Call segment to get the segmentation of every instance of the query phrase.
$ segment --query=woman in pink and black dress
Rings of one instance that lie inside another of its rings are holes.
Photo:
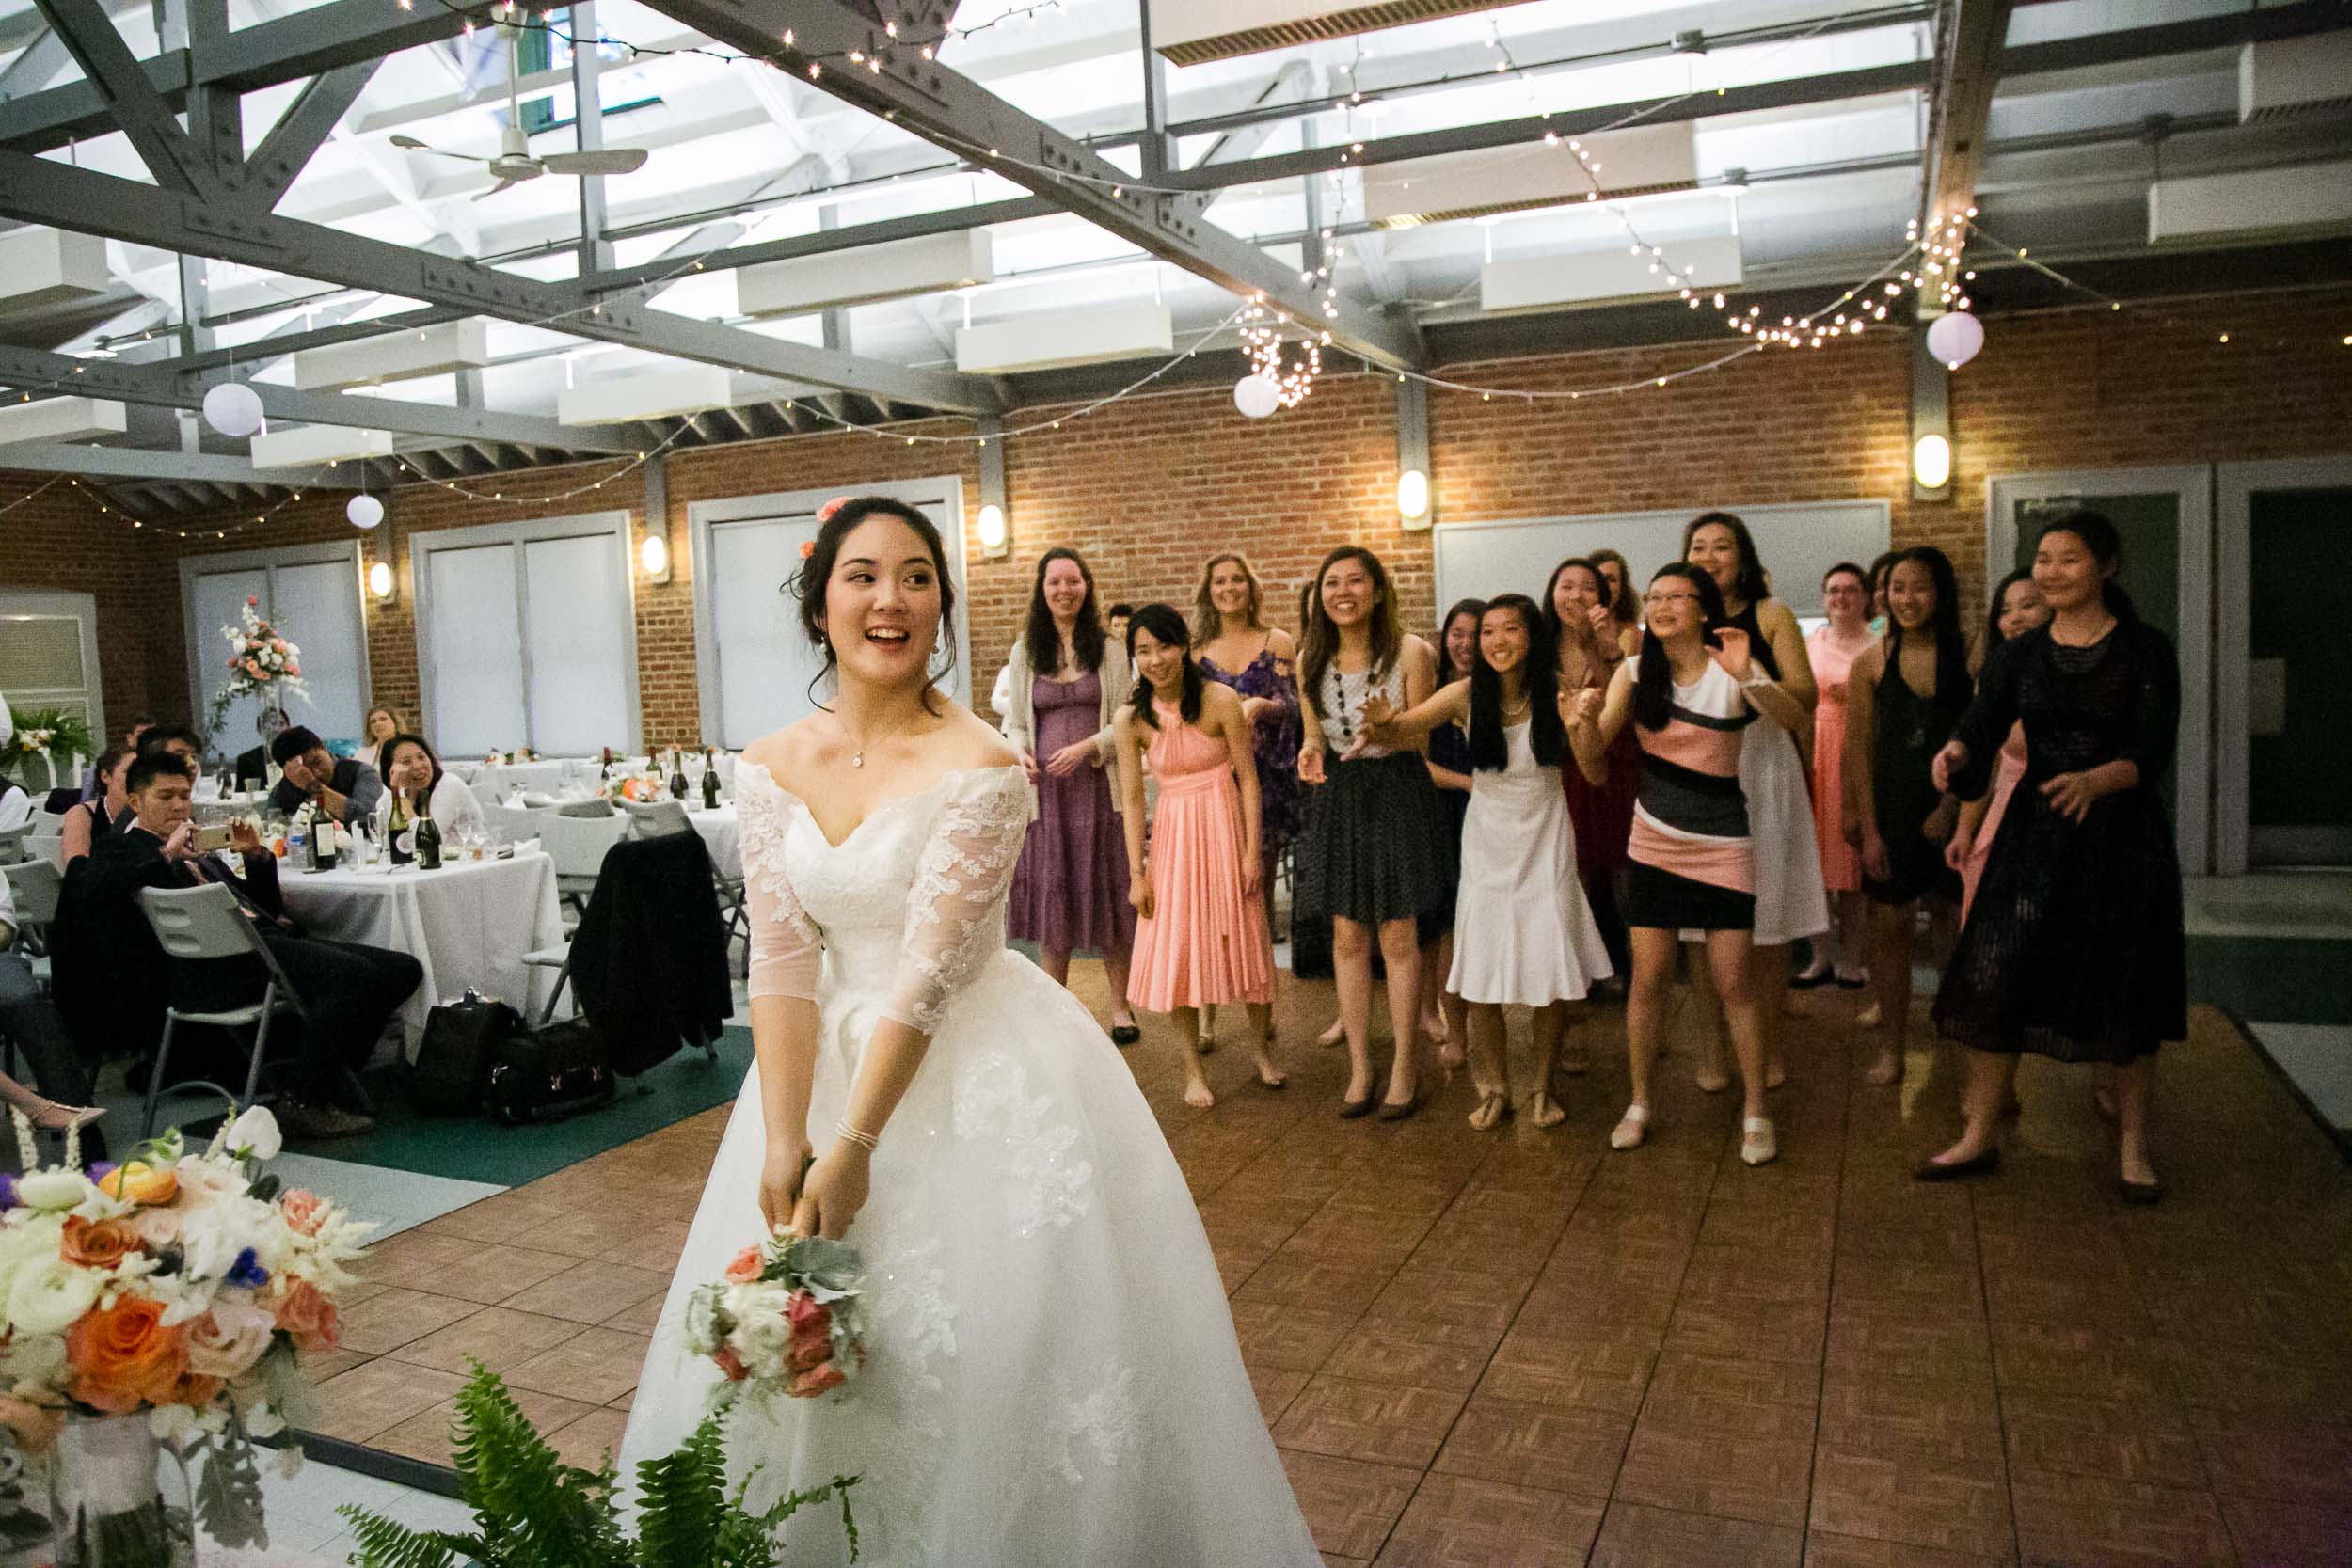
[[[1123,836],[1109,768],[1115,766],[1112,723],[1132,687],[1132,669],[1123,650],[1108,645],[1098,611],[1092,574],[1076,551],[1057,546],[1041,559],[1024,637],[1013,648],[1008,663],[1009,707],[1001,731],[1020,751],[1037,791],[1037,815],[1026,834],[1008,904],[1009,935],[1039,945],[1043,966],[1057,982],[1066,983],[1073,951],[1096,951],[1104,960],[1112,993],[1112,1040],[1124,1046],[1141,1037],[1127,1000],[1135,919],[1125,885]]]
[[[1579,877],[1588,908],[1601,933],[1615,976],[1630,974],[1631,959],[1619,895],[1639,780],[1640,752],[1629,726],[1608,748],[1604,779],[1595,784],[1574,766],[1563,769],[1566,800],[1573,827]],[[1613,591],[1597,558],[1570,558],[1556,566],[1541,602],[1547,627],[1557,650],[1559,690],[1605,689],[1625,657]],[[1580,1070],[1581,1046],[1572,1052],[1569,1070]]]
[[[1963,804],[1958,824],[1947,847],[1947,862],[1961,874],[1962,885],[1961,919],[1964,922],[1982,876],[1994,837],[2014,787],[2025,773],[2027,762],[2024,724],[2014,723],[1999,755],[1995,778],[1990,797]],[[2048,622],[2051,614],[2027,569],[2019,568],[2003,579],[1993,595],[1987,629],[1978,651],[1979,669],[2000,645]]]
[[[1825,574],[1822,588],[1828,621],[1806,638],[1806,650],[1818,688],[1811,772],[1813,815],[1824,884],[1830,899],[1832,921],[1828,934],[1813,939],[1811,962],[1791,983],[1811,988],[1833,978],[1841,988],[1859,989],[1868,981],[1862,958],[1866,916],[1859,852],[1843,835],[1842,810],[1848,681],[1851,664],[1877,641],[1869,626],[1871,590],[1868,577],[1860,565],[1842,562]]]

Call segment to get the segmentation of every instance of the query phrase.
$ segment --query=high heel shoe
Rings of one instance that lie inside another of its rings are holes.
[[[1341,1119],[1359,1119],[1372,1113],[1379,1101],[1375,1094],[1368,1092],[1360,1100],[1343,1099],[1338,1113]]]
[[[32,1103],[19,1105],[38,1131],[61,1132],[91,1125],[107,1114],[103,1106],[70,1106],[37,1097]]]
[[[1406,1101],[1400,1102],[1381,1101],[1378,1107],[1377,1119],[1384,1121],[1401,1121],[1412,1117],[1421,1107],[1422,1101],[1422,1093],[1418,1089]]]

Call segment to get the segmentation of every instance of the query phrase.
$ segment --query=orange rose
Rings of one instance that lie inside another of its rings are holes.
[[[72,1376],[66,1390],[70,1397],[103,1413],[130,1414],[145,1403],[171,1402],[187,1371],[184,1330],[162,1326],[163,1303],[125,1296],[111,1307],[90,1311],[75,1323],[66,1336],[67,1361]]]
[[[279,1199],[281,1213],[289,1227],[299,1235],[315,1235],[329,1208],[326,1202],[306,1189],[288,1190]]]
[[[109,1196],[146,1206],[161,1206],[170,1203],[178,1194],[178,1180],[172,1170],[153,1168],[141,1162],[132,1161],[108,1173],[98,1184],[101,1191]]]
[[[760,1248],[756,1245],[744,1247],[729,1263],[724,1272],[725,1278],[734,1283],[749,1283],[758,1279],[765,1266]]]
[[[142,1249],[141,1240],[131,1227],[118,1221],[92,1222],[77,1214],[65,1219],[60,1250],[62,1260],[79,1267],[103,1270],[117,1267],[128,1255]]]
[[[338,1310],[334,1302],[307,1280],[283,1275],[275,1306],[277,1328],[291,1335],[298,1350],[307,1353],[327,1352],[339,1347]]]

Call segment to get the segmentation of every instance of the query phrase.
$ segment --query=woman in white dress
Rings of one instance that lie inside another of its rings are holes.
[[[402,734],[384,743],[379,751],[386,760],[384,777],[387,786],[374,810],[373,827],[377,843],[389,846],[396,804],[405,831],[419,817],[421,801],[446,842],[463,832],[482,832],[485,828],[485,815],[469,785],[442,767],[434,749],[421,736]]]
[[[673,1450],[701,1418],[721,1373],[686,1349],[681,1327],[689,1295],[771,1224],[851,1240],[866,1260],[869,1361],[842,1399],[743,1401],[727,1422],[729,1467],[751,1478],[752,1503],[852,1474],[863,1560],[881,1564],[1308,1568],[1319,1563],[1241,1363],[1220,1279],[1185,1182],[1125,1064],[1082,1003],[1005,945],[1006,901],[1031,809],[1022,760],[993,730],[934,690],[929,660],[954,598],[937,530],[904,502],[873,497],[845,503],[822,526],[797,585],[803,624],[838,681],[838,702],[747,750],[736,775],[754,938],[750,989],[755,1053],[647,1356],[623,1447],[623,1466]],[[840,1564],[846,1543],[814,1515],[785,1533],[789,1562]]]
[[[1377,694],[1365,703],[1368,739],[1393,748],[1412,747],[1442,722],[1468,726],[1472,784],[1462,830],[1453,963],[1445,990],[1469,1004],[1471,1069],[1481,1101],[1469,1118],[1473,1129],[1490,1131],[1512,1113],[1503,1006],[1534,1007],[1535,1070],[1529,1112],[1536,1127],[1558,1126],[1565,1115],[1549,1090],[1571,1008],[1612,966],[1576,873],[1574,835],[1561,773],[1569,748],[1557,700],[1557,656],[1539,608],[1524,594],[1504,594],[1487,602],[1479,617],[1477,657],[1470,678],[1450,683],[1427,701],[1399,715]]]

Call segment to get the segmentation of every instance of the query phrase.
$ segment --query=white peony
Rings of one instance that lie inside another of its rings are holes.
[[[71,1210],[83,1202],[95,1192],[91,1183],[79,1172],[58,1168],[34,1172],[18,1179],[18,1196],[23,1205],[35,1210],[55,1211]]]
[[[7,1321],[10,1332],[39,1335],[62,1334],[96,1305],[106,1281],[103,1274],[69,1265],[58,1258],[20,1269],[11,1284],[7,1302]]]

